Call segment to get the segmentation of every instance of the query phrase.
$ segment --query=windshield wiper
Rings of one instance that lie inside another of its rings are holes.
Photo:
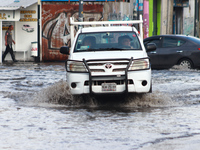
[[[114,47],[110,48],[99,48],[99,50],[123,50],[123,48],[119,48]]]

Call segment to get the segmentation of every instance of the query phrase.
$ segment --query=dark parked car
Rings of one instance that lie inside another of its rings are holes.
[[[152,68],[157,69],[162,69],[169,68],[175,65],[180,65],[184,66],[188,68],[199,68],[200,66],[200,39],[195,37],[183,35],[158,35],[160,36],[155,36],[149,37],[144,39],[144,43],[145,47],[148,43],[155,43],[157,47],[158,48],[154,51],[148,52],[148,56],[150,57],[150,60]]]

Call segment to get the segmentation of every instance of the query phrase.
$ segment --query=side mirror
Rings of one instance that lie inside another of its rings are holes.
[[[60,48],[60,53],[64,54],[69,55],[69,47],[68,46],[64,46]]]
[[[155,49],[157,48],[155,43],[148,43],[146,46],[146,51],[148,52],[157,50]]]

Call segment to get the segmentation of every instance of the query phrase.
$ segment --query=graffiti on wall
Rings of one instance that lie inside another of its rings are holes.
[[[183,34],[188,35],[194,35],[194,18],[192,17],[187,17],[189,18],[184,18],[183,29]]]
[[[65,4],[61,5],[51,4],[43,4],[42,15],[42,46],[43,60],[65,60],[66,58],[67,57],[59,53],[59,50],[61,46],[70,46],[71,41],[70,40],[70,17],[74,17],[77,22],[78,20],[78,6],[77,4],[73,5]],[[95,4],[97,5],[88,5],[84,6],[83,11],[84,9],[84,21],[90,21],[97,20],[95,21],[101,20],[103,16],[102,14],[103,10],[103,6],[99,4]],[[77,26],[75,29],[77,30]]]
[[[109,21],[113,21],[117,20],[122,21],[133,20],[133,16],[124,14],[122,16],[121,12],[117,13],[113,12],[114,13],[109,13],[108,15],[108,19]]]
[[[48,42],[48,49],[58,49],[62,46],[70,39],[69,34],[69,28],[68,23],[69,25],[66,12],[62,12],[57,15],[57,16],[53,18],[48,20],[43,26],[42,33],[42,37],[46,39]]]
[[[43,27],[42,37],[47,39],[48,41],[48,48],[51,49],[58,49],[62,46],[65,45],[70,46],[70,25],[69,21],[67,17],[67,13],[65,12],[61,12],[57,17],[45,23],[45,24]],[[84,21],[89,21],[98,20],[102,18],[102,14],[100,13],[85,13],[84,16]],[[75,18],[75,21],[78,21],[78,12],[77,12],[70,16]],[[78,26],[75,27],[76,31],[78,30]]]

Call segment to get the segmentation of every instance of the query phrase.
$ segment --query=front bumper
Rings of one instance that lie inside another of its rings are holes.
[[[151,69],[147,70],[133,71],[131,71],[127,73],[127,84],[125,81],[125,77],[123,76],[109,76],[93,77],[91,84],[92,83],[90,86],[89,78],[89,74],[87,73],[72,73],[68,72],[67,75],[67,81],[69,85],[71,92],[72,95],[89,94],[105,94],[124,93],[146,93],[150,91],[151,85]],[[116,91],[102,91],[102,83],[116,83]]]

